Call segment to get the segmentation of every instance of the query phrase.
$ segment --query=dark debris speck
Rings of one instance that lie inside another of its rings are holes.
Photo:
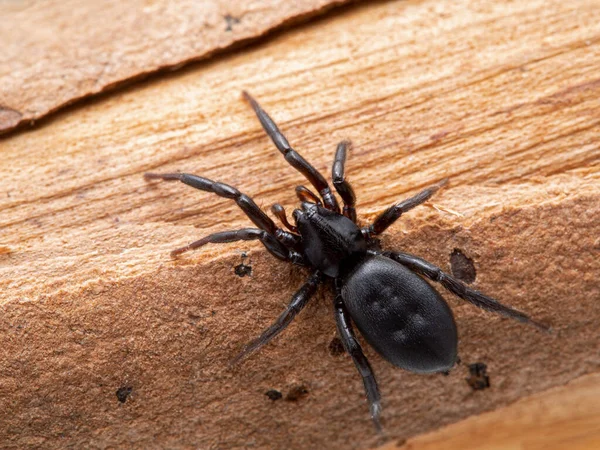
[[[264,394],[271,400],[274,401],[281,399],[283,397],[281,392],[277,390],[273,389],[269,390]]]
[[[474,282],[476,278],[476,270],[472,259],[467,256],[459,249],[454,249],[450,256],[450,262],[452,274],[457,278],[462,281],[469,284]]]
[[[329,344],[328,348],[331,355],[335,357],[340,356],[345,353],[345,350],[342,342],[337,336],[333,338]]]
[[[116,391],[116,395],[119,402],[124,403],[125,403],[127,399],[132,392],[133,391],[133,387],[129,386],[122,386]]]
[[[240,277],[249,276],[251,276],[252,272],[252,267],[243,263],[242,263],[234,267],[235,274]]]
[[[226,27],[225,31],[232,31],[233,27],[233,25],[238,24],[240,23],[240,19],[229,14],[228,14],[224,16],[224,18],[226,22]]]
[[[245,261],[248,257],[247,253],[243,252],[241,256],[242,261],[239,265],[235,266],[234,271],[237,276],[242,277],[247,276],[251,276],[252,274],[252,267],[250,263],[246,264]]]
[[[487,366],[483,363],[477,362],[468,366],[470,372],[469,376],[466,380],[470,387],[474,390],[483,390],[490,387],[490,382],[489,377],[487,374]]]

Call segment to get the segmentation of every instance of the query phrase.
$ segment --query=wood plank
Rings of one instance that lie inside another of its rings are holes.
[[[553,450],[591,450],[600,448],[600,373],[582,377],[566,385],[527,398],[499,410],[473,417],[425,435],[416,437],[401,445],[393,443],[380,447],[379,450],[436,450],[442,448],[447,449],[480,450],[511,450],[515,449],[532,450],[536,449]]]
[[[267,44],[133,86],[64,113],[35,130],[13,135],[0,142],[3,162],[0,168],[0,368],[0,440],[8,447],[115,446],[221,448],[367,448],[422,433],[501,406],[599,370],[600,251],[600,146],[598,140],[600,11],[593,1],[474,2],[421,0],[363,5],[281,35]],[[330,294],[324,290],[278,340],[240,367],[228,368],[228,361],[277,316],[306,274],[272,259],[258,244],[246,243],[210,247],[172,262],[168,251],[211,232],[247,226],[248,220],[228,201],[175,184],[143,182],[144,171],[188,170],[241,187],[265,208],[280,201],[291,211],[296,203],[292,188],[304,180],[276,152],[239,94],[243,88],[252,92],[279,123],[294,146],[319,169],[328,173],[336,143],[348,137],[354,142],[347,170],[358,195],[360,219],[366,221],[392,203],[445,176],[451,184],[427,206],[417,209],[387,232],[382,244],[411,251],[449,270],[449,257],[456,248],[475,261],[475,287],[554,326],[552,335],[485,313],[447,296],[459,322],[461,365],[447,377],[413,375],[391,367],[367,348],[382,387],[386,435],[377,437],[370,422],[360,380],[348,357],[329,351],[334,334]],[[465,381],[467,363],[487,363],[492,387],[475,393]],[[252,277],[235,275],[243,251],[249,252]],[[284,398],[303,387],[309,392],[294,401]],[[265,392],[279,390],[283,399],[271,401]]]
[[[159,71],[175,70],[191,62],[206,58],[225,49],[252,41],[276,29],[306,20],[344,3],[348,0],[300,0],[292,2],[281,0],[243,2],[228,0],[188,0],[173,2],[162,0],[148,2],[147,0],[90,2],[85,0],[53,0],[42,2],[27,0],[2,0],[0,4],[0,25],[2,44],[0,58],[0,133],[34,122],[76,101]]]

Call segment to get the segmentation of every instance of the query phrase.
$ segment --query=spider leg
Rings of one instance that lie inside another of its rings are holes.
[[[288,141],[271,118],[262,108],[254,98],[244,90],[243,96],[253,109],[263,128],[279,151],[283,154],[286,160],[290,165],[303,174],[319,193],[323,199],[326,208],[334,211],[339,212],[339,205],[327,182],[320,172],[316,169],[297,152],[290,146]]]
[[[447,183],[448,179],[443,179],[438,183],[427,188],[412,197],[394,205],[388,208],[376,218],[372,224],[362,229],[363,234],[370,236],[377,235],[381,233],[391,225],[404,213],[425,202],[430,198],[442,187]]]
[[[379,418],[381,412],[380,395],[375,377],[372,369],[362,350],[361,346],[355,336],[351,322],[351,319],[343,303],[340,287],[336,285],[336,296],[334,302],[335,316],[338,333],[345,349],[351,357],[363,380],[365,392],[369,403],[371,416],[377,430],[381,432],[382,430]]]
[[[310,299],[315,293],[322,279],[321,275],[318,271],[314,271],[305,283],[292,297],[290,302],[284,311],[271,326],[266,329],[259,337],[248,343],[240,353],[231,362],[232,365],[236,364],[269,342],[286,328],[300,311],[304,308]]]
[[[190,186],[203,191],[214,193],[222,197],[233,199],[256,226],[270,234],[274,235],[278,228],[275,224],[260,208],[252,199],[235,188],[229,185],[191,174],[183,173],[168,173],[164,174],[148,173],[144,173],[145,180],[159,179],[167,181],[180,181]]]
[[[260,240],[267,250],[272,254],[279,259],[292,262],[296,264],[303,264],[304,258],[297,252],[289,249],[272,235],[263,230],[251,228],[247,228],[238,230],[219,232],[206,236],[183,247],[176,249],[171,252],[171,256],[175,257],[185,252],[196,249],[210,243],[229,243],[242,240],[246,241],[253,240]]]
[[[354,222],[356,223],[356,212],[355,208],[356,198],[355,194],[350,184],[346,181],[344,172],[345,166],[347,149],[350,147],[351,143],[348,141],[343,141],[338,144],[332,168],[332,177],[333,185],[343,201],[343,214]]]
[[[509,317],[521,322],[531,324],[544,331],[550,331],[550,327],[534,320],[524,313],[510,307],[504,305],[492,298],[485,295],[478,291],[471,288],[452,276],[444,272],[438,267],[421,258],[407,253],[397,252],[385,252],[379,253],[398,262],[411,270],[432,280],[438,282],[447,290],[464,300],[482,309]],[[370,251],[371,254],[377,254],[377,252]]]

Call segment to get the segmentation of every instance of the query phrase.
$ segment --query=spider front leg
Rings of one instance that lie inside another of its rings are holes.
[[[171,256],[175,257],[185,252],[199,248],[210,243],[229,243],[242,240],[246,241],[255,240],[260,240],[261,242],[269,252],[279,259],[291,262],[295,264],[304,265],[304,259],[302,255],[295,251],[286,247],[283,243],[278,240],[272,235],[263,230],[248,228],[239,230],[220,232],[208,235],[201,239],[191,243],[183,247],[176,249],[171,252]]]
[[[397,220],[402,214],[427,201],[442,187],[447,184],[448,180],[447,178],[442,180],[438,183],[425,189],[414,196],[390,207],[380,214],[371,225],[362,229],[363,234],[367,236],[372,236],[380,234]]]
[[[232,360],[231,365],[236,364],[250,354],[256,351],[269,342],[286,328],[292,322],[295,317],[306,305],[310,299],[315,293],[322,280],[321,274],[317,271],[314,271],[305,283],[293,296],[290,302],[283,313],[278,318],[273,325],[268,328],[256,339],[247,344],[239,355]]]
[[[332,168],[332,180],[336,190],[342,199],[344,204],[343,211],[344,216],[349,218],[356,223],[356,212],[355,208],[356,198],[355,194],[350,184],[346,181],[344,172],[346,159],[347,150],[351,145],[349,141],[343,141],[338,144]]]
[[[379,418],[381,413],[380,395],[376,380],[372,369],[358,341],[355,336],[352,326],[350,317],[344,305],[340,287],[336,285],[336,296],[334,301],[335,317],[338,333],[346,351],[351,357],[363,380],[364,387],[369,404],[371,416],[377,430],[381,432],[382,430]]]
[[[307,161],[296,151],[292,148],[287,140],[275,123],[252,96],[243,90],[243,96],[253,109],[261,124],[264,130],[268,135],[289,164],[304,175],[322,197],[326,208],[334,211],[339,212],[339,206],[336,199],[323,175]]]
[[[438,267],[421,258],[407,253],[397,252],[378,252],[370,251],[371,254],[381,254],[398,262],[411,270],[432,280],[438,282],[446,289],[457,296],[482,309],[509,317],[524,323],[531,324],[544,331],[550,331],[550,327],[534,320],[524,313],[515,309],[504,305],[492,298],[485,295],[480,292],[469,287],[452,276],[444,272]]]
[[[213,193],[225,198],[233,199],[237,204],[246,214],[251,221],[257,226],[270,234],[274,234],[278,228],[275,224],[260,208],[250,197],[242,193],[237,189],[224,183],[216,182],[206,178],[191,174],[185,173],[167,173],[163,174],[149,173],[145,173],[143,177],[147,180],[159,179],[166,181],[180,181],[194,188],[204,191]]]
[[[292,247],[299,243],[300,237],[291,233],[287,232],[276,226],[274,222],[264,213],[252,199],[235,188],[224,183],[216,182],[206,178],[186,173],[169,173],[163,174],[147,173],[143,175],[146,180],[158,179],[168,181],[180,181],[194,188],[208,192],[214,193],[222,197],[233,199],[246,214],[250,220],[262,230],[275,237],[287,247]],[[180,249],[176,249],[171,253],[176,255],[205,244],[200,240]],[[269,251],[277,256],[272,250],[273,245],[269,246],[265,245]]]

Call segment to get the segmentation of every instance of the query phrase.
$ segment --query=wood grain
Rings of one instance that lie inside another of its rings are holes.
[[[522,400],[514,404],[490,413],[486,413],[443,428],[427,435],[416,437],[401,445],[391,444],[380,447],[379,450],[434,450],[445,448],[471,450],[510,450],[517,449],[532,450],[536,449],[553,450],[592,450],[600,447],[600,374],[582,377],[568,384]]]
[[[595,2],[438,2],[424,0],[378,3],[353,7],[336,16],[287,32],[262,45],[130,87],[60,114],[37,129],[12,135],[0,142],[0,290],[0,440],[6,448],[57,447],[295,448],[367,448],[422,433],[501,406],[599,370],[600,270],[600,169],[599,116],[600,10]],[[276,342],[238,368],[226,363],[274,318],[307,275],[271,258],[258,244],[246,243],[210,247],[172,262],[168,251],[216,230],[241,228],[249,223],[229,201],[176,184],[143,182],[144,171],[191,171],[238,186],[265,207],[281,201],[290,211],[296,203],[292,189],[304,180],[281,159],[240,96],[242,88],[254,94],[279,123],[293,145],[320,170],[328,173],[336,143],[348,137],[355,143],[348,164],[349,178],[358,194],[360,219],[365,222],[390,204],[446,176],[451,186],[389,230],[382,244],[411,251],[449,270],[449,256],[457,247],[475,261],[475,287],[552,325],[552,336],[485,313],[446,296],[458,318],[462,364],[447,377],[413,375],[393,368],[367,349],[383,389],[385,436],[376,436],[370,423],[360,380],[350,360],[328,350],[334,334],[330,295],[325,289]],[[465,364],[479,361],[487,363],[493,387],[476,393],[465,383]],[[248,253],[253,276],[241,278],[234,273],[244,251]],[[284,397],[304,387],[309,392],[293,402]],[[272,401],[264,393],[278,389],[284,398]],[[115,394],[130,391],[123,404]]]
[[[306,20],[348,0],[301,0],[292,2],[281,0],[243,2],[228,0],[180,0],[176,2],[137,0],[124,2],[115,0],[92,2],[81,0],[51,0],[42,3],[30,0],[2,0],[0,4],[0,24],[2,48],[0,55],[0,133],[8,131],[20,125],[31,124],[47,115],[76,101],[161,70],[175,70],[190,62],[205,58],[226,48],[248,42],[284,25]]]

